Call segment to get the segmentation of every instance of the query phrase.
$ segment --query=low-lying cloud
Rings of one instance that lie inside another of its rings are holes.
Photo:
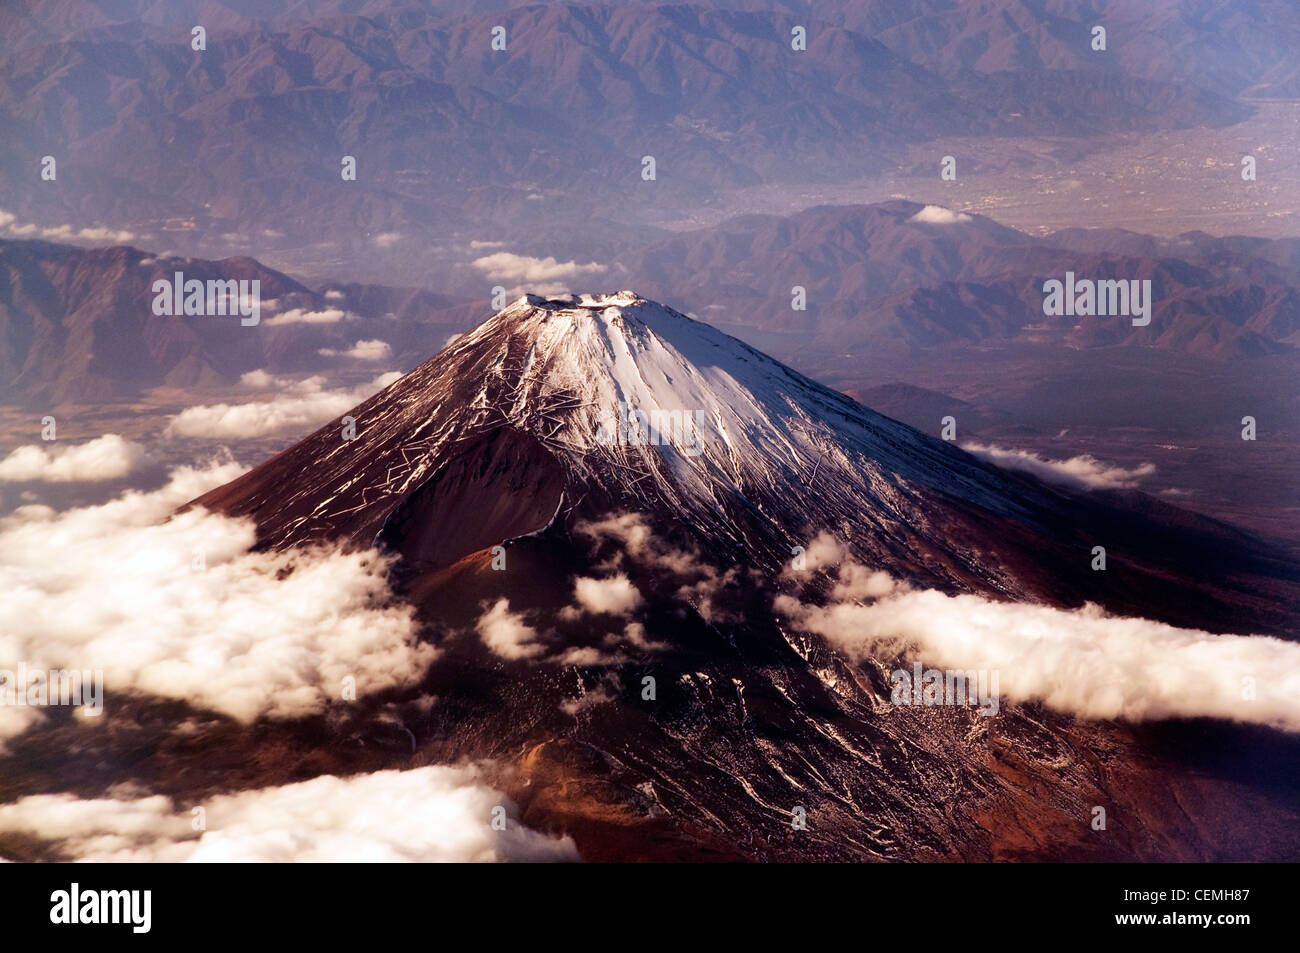
[[[598,273],[605,270],[605,266],[595,263],[580,264],[575,261],[559,262],[554,257],[538,258],[505,252],[497,252],[474,259],[473,266],[494,280],[532,286],[547,283],[564,282],[588,274]]]
[[[14,214],[0,208],[0,227],[16,238],[41,238],[54,241],[82,241],[121,244],[134,240],[136,236],[132,231],[102,227],[77,227],[66,224],[55,226],[41,226],[31,223],[19,222]]]
[[[827,605],[814,604],[789,593],[776,597],[776,609],[803,630],[819,634],[854,660],[911,654],[926,664],[949,669],[999,671],[1001,692],[1010,702],[1040,702],[1050,708],[1089,718],[1138,721],[1182,717],[1213,717],[1300,732],[1300,645],[1265,636],[1222,635],[1180,628],[1147,619],[1110,616],[1094,604],[1071,610],[916,589],[857,563],[830,537],[822,536],[808,550],[808,570],[827,569],[834,584]]]
[[[280,388],[281,392],[267,400],[256,400],[238,404],[223,403],[190,407],[170,419],[165,432],[168,436],[215,439],[236,439],[300,433],[336,418],[401,377],[400,372],[388,372],[359,387],[327,390],[324,377],[314,376],[298,382],[288,382],[257,371],[243,375],[240,382],[247,386]]]
[[[622,551],[596,567],[610,573],[604,576],[580,576],[575,579],[572,600],[548,618],[538,610],[514,611],[504,596],[484,605],[475,626],[480,639],[495,655],[508,660],[526,660],[576,666],[602,666],[618,664],[624,660],[623,651],[629,647],[646,653],[664,647],[648,639],[644,624],[632,618],[646,605],[646,599],[625,573],[613,568],[625,558]],[[627,551],[635,551],[635,559],[687,578],[678,595],[706,604],[712,592],[702,595],[695,590],[702,577],[715,582],[718,576],[697,565],[680,562],[691,558],[684,553],[665,558],[649,546],[648,529],[637,514],[627,514],[599,523],[581,523],[577,531],[595,541],[608,539],[625,545]],[[568,644],[563,633],[578,631],[582,641],[590,641],[600,625],[607,629],[596,644]]]
[[[352,348],[344,350],[329,348],[322,348],[317,352],[324,356],[341,356],[358,360],[369,361],[385,360],[391,356],[391,348],[387,342],[378,339],[358,340]]]
[[[970,222],[973,218],[965,213],[956,212],[945,207],[934,205],[926,205],[908,220],[928,224],[937,224],[944,225]]]
[[[522,614],[510,611],[509,600],[503,597],[499,599],[488,608],[477,622],[477,631],[487,647],[502,658],[514,660],[536,657],[545,652],[545,646],[539,643],[537,630],[525,622]]]
[[[146,459],[145,447],[115,434],[107,434],[80,444],[52,442],[18,447],[0,462],[0,482],[96,482],[120,479],[128,475]]]
[[[578,861],[573,839],[548,837],[519,823],[513,803],[485,783],[479,771],[471,767],[429,766],[405,771],[388,770],[351,777],[320,776],[307,781],[216,796],[200,803],[206,830],[194,830],[195,811],[161,795],[122,799],[81,799],[69,794],[34,795],[0,806],[0,832],[23,834],[55,845],[66,857],[87,862],[423,862]],[[494,830],[491,821],[497,808],[504,809],[504,830]]]
[[[720,597],[726,588],[733,585],[739,576],[734,566],[722,571],[704,561],[695,550],[676,547],[659,538],[640,513],[626,512],[594,521],[582,521],[575,526],[575,533],[587,538],[598,550],[602,545],[611,543],[616,547],[611,555],[597,566],[608,571],[620,570],[629,562],[676,586],[674,598],[692,605],[704,620],[711,623],[731,621]]]
[[[623,573],[606,578],[579,577],[575,583],[574,599],[580,609],[586,612],[600,614],[627,615],[642,604],[643,600],[639,592]]]
[[[620,663],[624,659],[618,650],[622,642],[647,651],[656,648],[646,639],[643,624],[621,620],[595,644],[569,645],[554,625],[541,630],[534,621],[543,614],[534,609],[528,613],[511,610],[508,598],[501,597],[489,605],[485,604],[475,627],[483,643],[497,656],[510,661],[526,660],[569,666],[606,666]],[[592,613],[622,616],[640,604],[639,594],[634,602],[624,593],[620,593],[611,603],[607,594],[600,604],[606,606],[618,605],[622,611],[614,612],[610,608],[594,609],[576,602],[559,610],[552,620],[580,624],[585,640],[593,634],[588,616]]]
[[[983,460],[1001,468],[1027,472],[1043,480],[1078,489],[1129,489],[1137,487],[1143,480],[1156,472],[1156,466],[1146,461],[1131,469],[1105,464],[1087,453],[1063,460],[1048,459],[1032,452],[975,443],[962,444],[962,449]]]
[[[60,512],[38,505],[19,507],[0,524],[0,658],[36,669],[103,670],[106,718],[113,718],[114,694],[132,692],[177,699],[248,722],[261,717],[298,717],[318,712],[344,692],[344,678],[352,677],[358,695],[418,682],[436,651],[417,640],[413,609],[394,600],[388,588],[385,558],[373,551],[345,552],[325,548],[274,553],[254,552],[255,524],[196,509],[171,516],[177,507],[245,471],[235,463],[202,468],[178,467],[163,488],[150,492],[128,491],[108,503]],[[0,706],[0,741],[40,718],[41,708]]]
[[[326,308],[314,311],[301,308],[294,308],[268,319],[263,323],[267,326],[280,326],[294,324],[332,324],[340,322],[347,316],[347,312],[338,308]]]

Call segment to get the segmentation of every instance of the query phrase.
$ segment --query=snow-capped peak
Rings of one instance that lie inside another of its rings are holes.
[[[711,326],[626,290],[551,298],[525,294],[451,348],[455,351],[496,348],[496,357],[473,402],[486,415],[490,406],[512,425],[535,435],[584,480],[620,482],[707,518],[722,497],[738,492],[760,510],[778,500],[783,508],[807,509],[809,521],[843,505],[888,511],[902,508],[910,485],[948,479],[950,491],[962,488],[951,472],[969,466],[961,454],[812,381]],[[811,487],[804,498],[790,488]]]
[[[356,439],[340,440],[340,421],[327,425],[280,457],[223,490],[245,501],[235,511],[254,515],[268,545],[286,545],[341,533],[370,545],[400,506],[437,480],[470,480],[469,474],[508,474],[506,497],[538,493],[538,481],[562,482],[561,505],[591,511],[636,510],[679,522],[718,549],[741,547],[769,562],[788,557],[791,545],[815,526],[874,526],[863,546],[920,564],[899,549],[910,536],[941,540],[955,507],[975,502],[983,514],[1021,514],[1028,498],[1024,481],[1001,473],[949,445],[890,420],[811,380],[705,323],[628,291],[549,298],[524,295],[378,395],[348,413],[355,423]]]

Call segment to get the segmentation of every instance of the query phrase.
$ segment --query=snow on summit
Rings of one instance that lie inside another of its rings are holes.
[[[981,577],[988,575],[940,523],[954,506],[972,506],[996,518],[1022,515],[1027,501],[1053,506],[1014,478],[945,443],[859,405],[705,323],[626,290],[612,293],[520,297],[391,386],[347,413],[355,421],[355,440],[340,440],[341,419],[327,425],[270,463],[200,502],[256,519],[263,542],[274,547],[343,536],[365,546],[415,520],[425,497],[456,514],[480,505],[501,516],[500,539],[537,531],[576,505],[651,513],[690,526],[715,548],[741,548],[766,561],[788,558],[790,546],[810,526],[865,524],[867,546],[914,563],[922,543],[904,543],[904,535],[925,539],[924,548],[943,548]],[[465,538],[487,545],[485,524],[465,527]]]
[[[655,474],[659,492],[677,502],[715,510],[719,492],[739,491],[761,509],[767,494],[791,506],[789,487],[820,481],[820,491],[793,499],[793,506],[828,506],[831,512],[848,500],[877,511],[904,505],[901,498],[909,482],[925,483],[964,464],[964,456],[805,377],[729,335],[630,290],[604,294],[578,294],[557,298],[523,295],[450,348],[449,359],[490,346],[497,358],[472,401],[482,408],[503,383],[514,392],[508,408],[497,405],[511,424],[538,436],[574,470],[598,479],[613,466],[634,466],[640,475]],[[822,491],[839,493],[836,505],[820,499]]]

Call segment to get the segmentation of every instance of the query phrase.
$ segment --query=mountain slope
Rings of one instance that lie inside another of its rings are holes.
[[[829,530],[864,563],[926,587],[1069,606],[1089,598],[1115,610],[1228,631],[1289,631],[1295,616],[1297,568],[1245,534],[1143,497],[1075,496],[993,467],[831,392],[724,334],[629,292],[551,299],[526,295],[355,411],[356,440],[337,421],[195,504],[255,519],[262,545],[377,544],[395,554],[394,586],[415,604],[441,654],[420,689],[431,705],[391,698],[420,760],[493,759],[529,825],[569,832],[589,859],[696,857],[761,859],[1044,858],[1102,859],[1289,856],[1294,853],[1295,745],[1286,737],[1223,724],[1150,727],[1082,721],[1035,706],[1008,705],[990,722],[963,708],[912,710],[889,705],[889,658],[852,665],[818,638],[795,631],[772,609],[794,546]],[[647,411],[699,410],[698,440],[679,433],[647,446],[624,442],[606,425],[621,403]],[[618,569],[624,607],[579,598],[580,581]],[[1089,805],[1105,803],[1126,818],[1122,828],[1103,840],[1089,832]],[[1101,537],[1112,550],[1111,572],[1089,572],[1089,545]],[[790,828],[795,805],[817,817],[807,832]]]
[[[280,547],[331,537],[369,546],[400,504],[461,453],[504,428],[529,445],[486,454],[485,460],[518,452],[547,459],[562,477],[565,512],[594,514],[617,508],[668,515],[689,526],[708,552],[743,556],[769,568],[781,566],[794,547],[827,527],[852,527],[863,558],[887,564],[923,584],[1033,597],[1065,605],[1092,598],[1121,608],[1184,618],[1211,608],[1174,591],[1143,564],[1197,561],[1224,544],[1236,547],[1247,566],[1260,564],[1245,539],[1206,519],[1199,547],[1184,539],[1164,553],[1165,535],[1157,522],[1111,511],[985,464],[941,441],[874,413],[711,327],[627,292],[552,300],[526,295],[355,411],[357,439],[345,442],[339,422],[331,423],[269,463],[200,501],[256,520],[265,545]],[[1115,558],[1134,560],[1128,579],[1098,591],[1085,555],[1099,536],[1126,541]],[[638,440],[628,419],[639,409],[649,427]],[[465,544],[457,558],[480,548]]]
[[[412,363],[422,357],[428,338],[463,330],[466,324],[456,300],[421,290],[337,283],[318,292],[253,259],[244,257],[215,261],[173,256],[158,257],[127,246],[85,249],[39,241],[0,241],[0,400],[49,408],[63,401],[81,402],[130,398],[156,386],[191,387],[232,383],[242,374],[253,370],[312,371],[338,365],[320,351],[347,349],[360,339],[383,340],[397,360]],[[242,326],[240,317],[155,315],[152,310],[154,281],[172,281],[178,271],[188,280],[259,280],[261,309],[259,326]],[[332,319],[320,323],[284,320],[295,313]]]

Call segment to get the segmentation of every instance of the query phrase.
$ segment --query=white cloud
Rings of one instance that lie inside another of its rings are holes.
[[[572,717],[576,717],[581,713],[599,705],[608,704],[616,701],[617,697],[614,693],[616,682],[614,688],[605,682],[601,682],[593,690],[583,690],[581,694],[575,698],[562,701],[559,706],[561,710]],[[578,661],[571,664],[592,664]]]
[[[630,557],[637,560],[656,561],[660,558],[656,549],[652,548],[653,534],[648,524],[639,514],[630,512],[612,516],[596,521],[582,521],[575,526],[575,532],[590,539],[597,544],[607,541],[614,542]],[[616,553],[611,565],[621,564],[623,553]],[[687,568],[683,560],[680,568]]]
[[[627,623],[622,633],[607,633],[598,645],[568,645],[556,640],[556,631],[550,628],[544,633],[525,620],[524,613],[511,611],[508,600],[503,596],[485,610],[476,623],[476,629],[486,646],[497,655],[508,660],[537,659],[548,655],[547,662],[560,665],[591,666],[619,664],[623,656],[605,649],[616,649],[622,640],[644,650],[661,648],[646,639],[644,627],[639,623]],[[603,580],[588,578],[578,580],[574,604],[562,608],[555,616],[560,620],[573,624],[593,613],[623,615],[642,604],[641,596],[625,577]],[[589,625],[581,622],[582,638],[588,638],[592,633]]]
[[[380,233],[371,240],[379,249],[387,249],[391,247],[401,240],[403,236],[397,231]]]
[[[328,300],[341,300],[346,296],[342,290],[330,289],[324,292],[324,297]]]
[[[605,579],[581,577],[576,580],[574,598],[578,606],[587,612],[626,615],[641,605],[643,601],[640,593],[624,574],[619,574]]]
[[[529,285],[573,279],[582,275],[604,271],[605,267],[597,263],[579,264],[575,261],[559,262],[554,257],[539,258],[518,255],[507,252],[498,252],[474,260],[473,265],[494,280],[521,282]]]
[[[1084,454],[1064,460],[1051,460],[1028,451],[1002,448],[996,446],[969,443],[961,445],[963,449],[975,456],[999,467],[1027,472],[1043,480],[1081,489],[1128,489],[1136,487],[1142,480],[1157,472],[1153,463],[1143,463],[1132,469],[1106,465],[1090,455]]]
[[[828,605],[812,605],[786,593],[777,597],[775,607],[801,629],[820,634],[853,659],[913,654],[927,665],[950,669],[998,671],[1002,696],[1013,702],[1038,701],[1051,708],[1089,718],[1143,720],[1183,717],[1215,717],[1300,732],[1300,645],[1265,636],[1216,635],[1144,619],[1109,616],[1093,604],[1073,611],[1022,603],[998,602],[970,594],[952,596],[933,590],[917,590],[852,561],[841,548],[835,590]],[[833,540],[819,539],[822,555]],[[1245,687],[1252,685],[1256,698],[1247,700]]]
[[[486,241],[474,240],[470,242],[469,248],[472,250],[496,249],[505,247],[506,243],[502,241]]]
[[[353,676],[360,694],[417,682],[436,652],[417,640],[412,608],[394,601],[388,589],[385,559],[373,551],[297,550],[276,553],[254,552],[255,524],[196,509],[172,515],[178,506],[242,473],[243,468],[229,462],[204,469],[178,468],[163,488],[147,493],[130,491],[105,504],[57,513],[46,506],[22,506],[0,522],[0,659],[26,662],[30,670],[71,669],[104,671],[105,718],[113,718],[113,694],[134,691],[187,701],[246,722],[261,717],[295,717],[322,710],[329,699],[340,697],[344,676]],[[11,722],[0,731],[22,728]]]
[[[732,567],[721,573],[714,567],[704,562],[696,551],[679,549],[657,538],[644,518],[639,513],[624,513],[597,521],[582,521],[575,526],[575,532],[590,539],[597,548],[606,543],[612,543],[619,547],[610,557],[597,564],[599,569],[612,570],[622,567],[628,559],[647,570],[671,576],[679,584],[674,596],[679,600],[689,604],[709,623],[731,621],[718,598],[726,587],[734,583],[738,574],[737,567]]]
[[[377,339],[370,340],[358,340],[352,348],[342,351],[330,348],[319,349],[318,353],[324,356],[343,356],[359,360],[370,361],[384,360],[391,356],[391,347],[384,341]]]
[[[30,795],[0,807],[0,831],[20,833],[55,844],[76,860],[94,862],[411,862],[573,861],[579,859],[571,837],[551,838],[521,825],[512,802],[486,784],[479,771],[471,767],[428,766],[405,771],[388,770],[346,778],[322,776],[298,783],[215,796],[202,803],[207,830],[193,831],[191,811],[162,795],[122,799],[81,799],[69,794]],[[509,818],[503,831],[492,829],[493,810],[501,805]]]
[[[964,223],[972,220],[971,216],[967,214],[953,211],[944,207],[935,205],[927,205],[909,219],[909,221],[932,224],[938,224],[942,225]]]
[[[585,667],[602,666],[618,664],[623,660],[620,655],[607,653],[599,648],[591,646],[573,646],[564,650],[555,660],[559,665]],[[613,636],[608,636],[606,642],[611,645],[616,644],[617,638]]]
[[[536,642],[538,635],[536,630],[524,622],[522,614],[510,612],[507,598],[499,598],[477,621],[477,631],[488,648],[501,657],[512,660],[536,657],[545,651],[545,647]]]
[[[344,319],[348,314],[341,309],[333,308],[327,308],[317,311],[310,311],[300,308],[295,308],[277,315],[263,322],[268,326],[278,326],[301,323],[310,324],[329,324],[336,323]]]
[[[242,375],[240,383],[261,389],[271,386],[281,387],[282,392],[268,400],[233,404],[196,405],[171,418],[164,433],[170,436],[215,439],[250,438],[273,435],[298,433],[336,418],[401,377],[400,372],[388,372],[357,388],[330,390],[324,388],[324,377],[315,376],[296,382],[287,382],[259,370]]]
[[[103,227],[86,227],[78,228],[68,224],[46,227],[28,223],[19,223],[13,214],[0,208],[0,228],[4,228],[18,238],[36,237],[56,241],[71,241],[76,240],[101,243],[109,242],[119,244],[131,241],[136,237],[133,232]]]
[[[134,239],[134,233],[127,230],[117,230],[100,227],[85,227],[78,229],[68,225],[63,225],[58,227],[44,229],[43,234],[45,238],[77,239],[86,241],[124,243]]]
[[[114,480],[126,476],[146,458],[144,447],[114,434],[107,434],[82,444],[70,445],[51,442],[46,445],[25,445],[14,450],[0,462],[0,482],[88,482]]]
[[[258,389],[267,389],[275,384],[276,379],[264,369],[258,369],[243,374],[240,378],[240,384],[246,386]]]

